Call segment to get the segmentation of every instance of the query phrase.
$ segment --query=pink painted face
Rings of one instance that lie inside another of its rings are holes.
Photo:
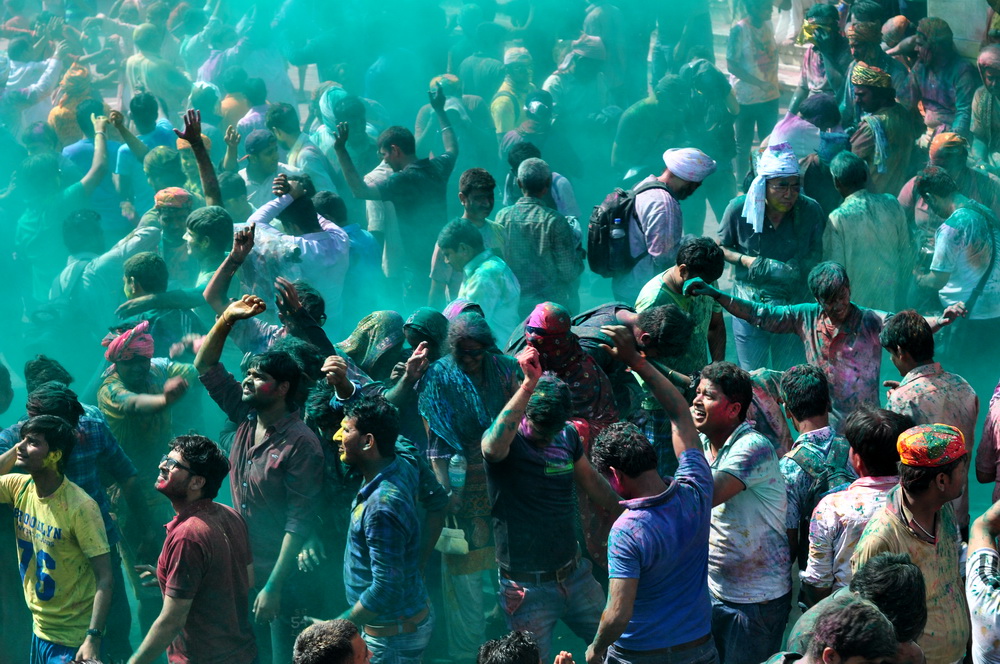
[[[242,384],[242,400],[255,408],[271,406],[277,399],[283,399],[284,395],[280,393],[280,384],[271,376],[257,367],[251,367],[247,372]]]

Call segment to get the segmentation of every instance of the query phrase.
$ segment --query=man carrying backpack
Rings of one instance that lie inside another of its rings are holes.
[[[679,202],[687,198],[697,190],[703,180],[716,171],[716,162],[703,152],[693,148],[674,148],[663,153],[664,169],[660,176],[651,175],[641,181],[624,197],[614,193],[595,212],[595,216],[602,214],[610,217],[609,236],[610,263],[604,276],[611,276],[613,293],[616,300],[633,304],[642,288],[650,279],[674,264],[683,229],[682,214]],[[612,198],[616,199],[617,208],[609,208]],[[625,224],[616,224],[615,219],[621,219]],[[601,274],[594,266],[592,258],[592,269]]]

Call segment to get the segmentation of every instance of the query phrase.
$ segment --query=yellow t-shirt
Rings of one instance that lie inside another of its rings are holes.
[[[96,580],[89,559],[110,552],[104,525],[97,503],[78,486],[66,478],[53,494],[45,498],[38,497],[32,477],[26,475],[0,475],[0,503],[12,504],[14,511],[17,552],[26,603],[33,616],[33,631],[36,636],[50,642],[75,648],[83,643],[90,623],[96,589]]]

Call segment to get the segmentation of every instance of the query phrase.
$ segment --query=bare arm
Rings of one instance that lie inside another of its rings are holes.
[[[483,436],[481,444],[482,454],[487,461],[496,463],[506,458],[531,396],[542,373],[538,351],[529,346],[517,356],[525,377],[520,386]]]
[[[188,110],[184,117],[185,128],[183,132],[173,129],[178,137],[189,142],[197,164],[206,204],[210,206],[222,206],[222,197],[217,177],[209,154],[202,137],[200,111],[196,110]]]
[[[723,316],[721,312],[714,312],[711,317],[707,334],[709,350],[710,356],[713,362],[725,360],[727,338],[725,325]]]
[[[441,133],[443,146],[446,152],[457,158],[459,151],[459,146],[455,132],[444,109],[445,101],[446,101],[443,86],[439,84],[436,90],[429,92],[430,105],[435,113],[441,128]]]
[[[632,617],[639,579],[611,578],[609,582],[609,591],[606,606],[601,616],[600,623],[593,642],[589,646],[586,653],[586,664],[600,664],[604,662],[607,649],[622,636]]]
[[[334,133],[334,148],[344,179],[355,198],[366,200],[381,200],[381,195],[378,188],[367,184],[357,170],[346,148],[346,144],[349,136],[349,128],[347,123],[339,123]]]
[[[202,376],[219,363],[224,345],[234,322],[258,315],[266,309],[264,302],[258,297],[250,295],[244,295],[241,299],[233,302],[225,309],[206,336],[194,362],[195,367]]]
[[[95,134],[94,138],[95,148],[90,169],[79,182],[88,196],[93,192],[103,179],[107,171],[108,165],[108,158],[106,136],[107,117],[98,117],[92,114],[91,118],[94,126]]]
[[[109,115],[109,121],[116,129],[137,160],[141,164],[150,150],[148,146],[139,139],[135,135],[125,124],[124,117],[121,112],[112,110]]]
[[[620,505],[621,497],[611,487],[607,480],[596,471],[587,457],[583,455],[574,462],[574,476],[578,487],[584,490],[592,502],[608,511],[615,517],[625,509]]]
[[[226,151],[221,166],[222,170],[226,172],[238,172],[238,147],[242,137],[233,125],[228,125],[224,138],[226,145]]]
[[[0,475],[6,475],[12,471],[16,462],[16,457],[17,447],[16,444],[0,456]]]
[[[88,628],[104,632],[106,624],[114,585],[110,560],[110,554],[103,554],[89,559],[92,570],[96,578],[96,593],[94,598],[91,619]],[[78,650],[76,660],[95,659],[99,658],[101,650],[99,638],[88,635]]]
[[[193,601],[189,599],[183,600],[164,595],[162,610],[137,650],[128,661],[128,664],[151,664],[162,654],[173,640],[179,635],[185,624]]]
[[[235,233],[232,249],[217,269],[207,285],[203,293],[204,300],[210,305],[217,315],[222,315],[227,306],[226,299],[231,282],[235,274],[252,250],[254,243],[255,224],[251,224]]]
[[[717,289],[697,278],[685,283],[685,295],[702,295],[711,297],[720,303],[722,307],[732,315],[743,320],[749,320],[753,315],[754,305],[750,302],[739,298],[735,298]]]

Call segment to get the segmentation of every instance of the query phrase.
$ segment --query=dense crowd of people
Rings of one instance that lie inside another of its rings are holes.
[[[312,0],[5,1],[0,104],[0,295],[0,415],[0,530],[15,534],[0,550],[0,664],[368,664],[764,664],[943,664],[1000,662],[1000,504],[970,515],[969,482],[987,483],[1000,498],[1000,343],[1000,1],[984,6],[977,61],[958,52],[950,23],[919,0],[590,0],[343,3]],[[725,52],[715,53],[713,26],[729,26]]]

